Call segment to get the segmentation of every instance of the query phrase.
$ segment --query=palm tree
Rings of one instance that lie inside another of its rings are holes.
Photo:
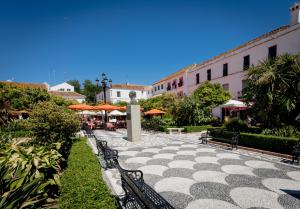
[[[254,111],[258,119],[262,121],[266,127],[277,127],[281,126],[281,123],[285,123],[290,124],[294,122],[295,117],[299,114],[300,109],[300,55],[293,55],[285,54],[273,59],[269,59],[262,62],[257,66],[252,66],[248,72],[248,85],[243,92],[247,101],[255,101],[255,106]]]

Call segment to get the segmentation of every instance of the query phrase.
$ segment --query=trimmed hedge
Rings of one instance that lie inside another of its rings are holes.
[[[200,132],[206,130],[210,128],[212,128],[212,126],[210,125],[205,125],[201,126],[183,126],[184,130],[184,132],[190,133],[191,132]]]
[[[248,147],[265,150],[280,153],[287,154],[291,154],[293,147],[297,142],[299,140],[298,138],[286,137],[281,137],[268,135],[258,134],[245,133],[241,133],[240,136],[239,145],[243,146]]]
[[[238,144],[238,145],[252,148],[264,150],[269,151],[286,154],[291,154],[294,145],[298,142],[299,138],[286,137],[282,137],[267,135],[260,134],[246,133],[241,132],[240,134],[240,138]],[[217,128],[219,129],[212,128],[214,129],[210,129],[214,137],[215,136],[222,136],[223,132],[224,129]]]
[[[59,200],[59,208],[64,209],[68,208],[71,209],[75,208],[96,209],[113,209],[117,208],[115,200],[110,193],[110,192],[102,178],[102,175],[100,167],[95,155],[92,153],[91,149],[87,144],[85,138],[77,141],[73,144],[68,160],[68,166],[61,179],[61,194]]]

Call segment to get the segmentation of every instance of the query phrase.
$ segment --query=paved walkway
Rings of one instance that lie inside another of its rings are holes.
[[[125,140],[126,130],[118,130],[117,132],[95,131],[95,135],[105,137],[109,146],[119,151],[119,161],[122,167],[129,169],[138,169],[143,171],[145,182],[151,186],[176,208],[195,209],[228,209],[245,208],[300,209],[300,170],[298,167],[286,165],[280,162],[280,158],[259,155],[243,151],[237,151],[233,152],[209,145],[201,145],[197,140],[198,134],[169,135],[160,133],[143,132],[142,141],[136,143],[132,143]],[[122,195],[123,192],[120,186],[120,178],[118,172],[114,169],[105,171],[105,175],[114,192],[118,195]]]

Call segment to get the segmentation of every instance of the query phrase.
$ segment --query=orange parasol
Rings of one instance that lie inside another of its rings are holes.
[[[122,106],[118,108],[120,109],[118,110],[122,111],[126,111],[127,107],[126,106]]]
[[[83,104],[75,104],[77,105],[72,105],[68,106],[69,109],[76,110],[94,110],[94,107],[89,105]]]
[[[156,109],[151,109],[151,110],[144,113],[146,115],[161,115],[166,113],[166,112]]]
[[[94,107],[94,110],[102,110],[109,111],[116,110],[120,110],[120,107],[107,104],[103,104],[105,105],[99,105]]]

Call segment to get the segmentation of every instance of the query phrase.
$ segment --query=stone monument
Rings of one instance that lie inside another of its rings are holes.
[[[127,114],[126,118],[127,128],[127,139],[130,141],[135,142],[140,140],[141,136],[141,122],[140,105],[138,105],[138,104],[135,98],[136,98],[136,93],[135,91],[131,91],[129,94],[130,99],[131,99],[130,103],[127,107],[127,111],[126,112]]]

